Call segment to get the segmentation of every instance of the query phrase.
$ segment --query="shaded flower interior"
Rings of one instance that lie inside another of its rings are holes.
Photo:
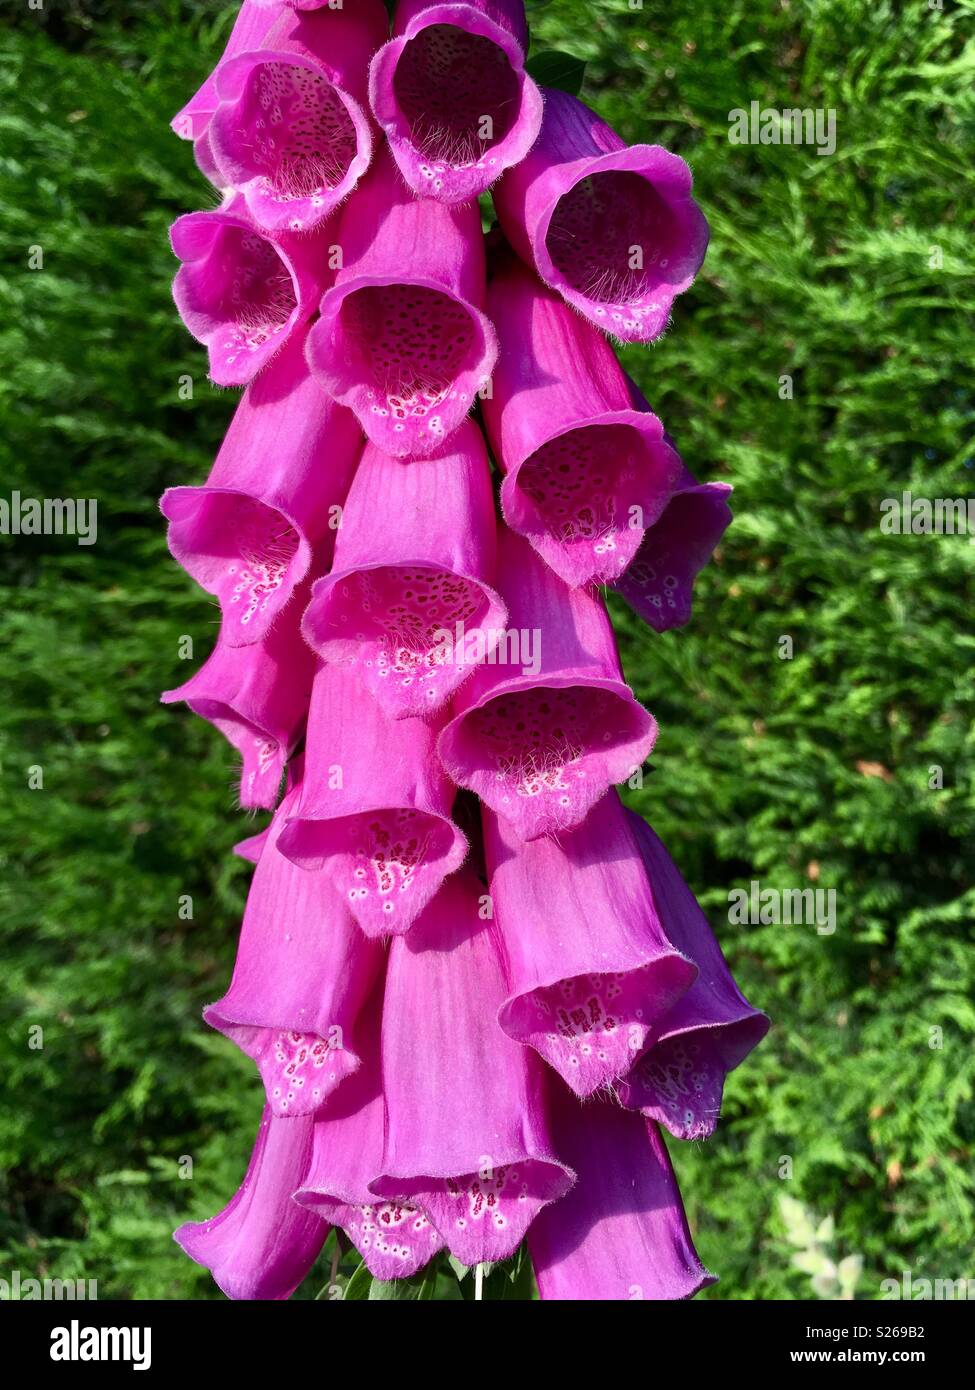
[[[521,833],[532,837],[578,824],[611,783],[629,774],[626,758],[631,745],[647,735],[649,718],[640,706],[613,691],[583,684],[558,688],[537,686],[500,695],[473,710],[458,724],[449,760],[464,772],[460,779],[493,809],[517,825]]]
[[[181,559],[191,574],[203,581],[218,598],[226,621],[245,629],[251,626],[259,630],[288,596],[294,581],[293,568],[300,541],[297,531],[279,511],[243,494],[203,490],[194,497],[195,506],[174,522],[174,538],[181,551]]]
[[[463,168],[476,163],[508,134],[518,115],[520,100],[519,79],[503,50],[488,37],[472,34],[452,25],[430,25],[405,44],[397,64],[393,81],[394,95],[406,123],[409,141],[424,159],[452,168]],[[420,171],[433,180],[438,171],[428,168]]]
[[[289,846],[301,859],[322,856],[331,879],[363,930],[371,936],[401,933],[407,929],[463,855],[458,849],[459,835],[448,820],[408,807],[382,808],[330,820],[299,820],[293,823],[300,831]]]
[[[207,1013],[208,1019],[255,1061],[264,1083],[268,1102],[273,1113],[279,1116],[308,1114],[316,1111],[342,1080],[356,1070],[359,1059],[348,1050],[331,1046],[329,1040],[314,1033],[274,1029],[235,1023],[221,1017],[219,1005]]]
[[[241,96],[228,112],[217,117],[221,158],[231,166],[237,183],[259,180],[250,197],[258,217],[266,212],[275,226],[280,212],[288,212],[296,229],[323,216],[331,202],[326,196],[346,179],[357,148],[356,128],[342,98],[325,76],[304,66],[275,62],[257,63],[249,72]]]
[[[340,312],[342,349],[349,362],[350,385],[361,386],[364,403],[358,408],[388,427],[381,433],[404,434],[403,447],[408,448],[412,426],[421,423],[435,442],[448,431],[439,412],[448,400],[457,398],[457,379],[463,372],[476,370],[482,351],[480,330],[466,307],[448,294],[424,287],[401,283],[360,288],[346,296]],[[465,413],[474,389],[451,413],[451,426]],[[362,421],[368,432],[370,422]]]
[[[219,363],[233,368],[239,357],[257,354],[285,329],[298,306],[296,292],[290,272],[271,242],[257,232],[243,227],[226,224],[217,229],[205,265],[195,266],[197,296],[202,302],[200,306],[220,326],[211,348]]]
[[[617,577],[637,553],[643,528],[631,526],[629,508],[644,498],[646,483],[640,488],[640,473],[648,474],[654,465],[640,431],[627,424],[585,426],[571,430],[547,442],[526,460],[519,469],[509,494],[522,492],[522,506],[508,506],[510,523],[534,541],[543,556],[569,583],[606,582]]]
[[[681,230],[667,202],[644,176],[630,171],[601,171],[580,180],[558,200],[548,227],[545,245],[556,268],[575,292],[601,306],[623,305],[631,310],[655,307],[645,304],[660,286],[674,282],[683,268]]]
[[[453,640],[458,622],[466,634],[479,629],[489,618],[491,605],[482,587],[476,582],[440,568],[403,565],[392,565],[352,572],[328,591],[324,610],[312,626],[320,643],[326,644],[331,638],[349,642],[368,687],[384,705],[399,716],[436,710],[470,671],[456,661]]]

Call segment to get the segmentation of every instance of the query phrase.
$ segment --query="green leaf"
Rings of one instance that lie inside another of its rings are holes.
[[[587,62],[570,54],[556,50],[544,50],[533,55],[526,64],[526,70],[538,84],[564,91],[577,96],[581,90]]]
[[[374,1296],[372,1291],[374,1286],[373,1277],[367,1268],[364,1262],[361,1262],[351,1276],[345,1289],[343,1297],[343,1301],[367,1301]]]
[[[372,1301],[432,1301],[435,1295],[437,1280],[437,1262],[434,1260],[429,1263],[424,1270],[408,1279],[390,1280],[374,1280],[369,1291],[368,1298]]]

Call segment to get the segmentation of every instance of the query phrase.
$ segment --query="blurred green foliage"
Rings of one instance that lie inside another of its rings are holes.
[[[796,1267],[780,1196],[816,1213],[843,1254],[863,1260],[856,1297],[877,1297],[884,1276],[971,1277],[975,1230],[972,1178],[975,989],[970,852],[974,827],[971,538],[881,535],[879,501],[908,489],[927,498],[975,495],[972,205],[975,176],[975,52],[972,4],[846,0],[728,0],[720,6],[559,0],[531,10],[535,45],[588,59],[583,95],[629,140],[659,141],[688,157],[713,236],[704,270],[660,343],[622,354],[697,475],[734,482],[736,522],[700,581],[691,625],[661,638],[645,632],[614,600],[627,674],[662,726],[651,773],[631,798],[659,830],[707,908],[748,996],[774,1016],[771,1036],[729,1083],[720,1133],[705,1145],[672,1146],[700,1253],[722,1279],[706,1298],[808,1297],[810,1272]],[[158,692],[185,679],[181,635],[206,655],[218,613],[169,560],[155,499],[167,484],[202,480],[234,403],[206,382],[204,354],[181,329],[169,298],[168,224],[178,212],[216,201],[167,121],[215,60],[233,11],[219,0],[61,0],[38,11],[8,3],[0,64],[0,450],[5,494],[97,497],[100,541],[87,550],[68,537],[1,541],[4,699],[0,705],[2,1033],[0,1272],[97,1278],[102,1297],[215,1297],[212,1283],[169,1240],[177,1222],[217,1211],[242,1176],[261,1105],[256,1073],[198,1019],[228,978],[249,870],[229,850],[253,826],[233,807],[233,755],[210,726],[158,705]],[[765,886],[836,888],[838,928],[727,925],[727,892],[755,878]],[[836,109],[838,150],[729,144],[728,111],[749,105]],[[28,790],[29,767],[43,768],[43,789]],[[43,269],[27,270],[30,247],[42,247]],[[177,916],[183,894],[193,896],[193,920]],[[182,374],[194,380],[193,400],[177,395]],[[193,1157],[193,1182],[178,1177],[183,1155]]]

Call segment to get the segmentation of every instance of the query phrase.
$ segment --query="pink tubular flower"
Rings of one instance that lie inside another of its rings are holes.
[[[227,994],[204,1010],[205,1021],[236,1043],[259,1066],[272,1114],[293,1116],[316,1112],[344,1079],[359,1067],[356,1022],[384,959],[380,945],[365,938],[323,874],[299,869],[278,851],[277,840],[301,792],[297,779],[278,809],[255,870],[242,927],[234,973]]]
[[[438,752],[451,779],[475,792],[487,806],[510,821],[518,835],[526,839],[569,830],[580,823],[610,785],[627,779],[649,754],[656,736],[656,721],[635,699],[623,679],[611,626],[601,601],[588,589],[568,589],[523,540],[504,530],[499,537],[499,588],[509,610],[509,627],[504,646],[495,653],[504,663],[480,665],[454,697],[452,718],[439,738]]]
[[[685,624],[691,616],[693,580],[710,558],[732,518],[727,499],[733,488],[725,483],[698,484],[690,472],[683,468],[681,481],[662,514],[648,529],[632,562],[614,586],[638,615],[658,632]]]
[[[688,1299],[717,1280],[702,1265],[692,1243],[676,1179],[657,1127],[606,1102],[583,1104],[553,1083],[553,1130],[560,1153],[579,1175],[574,1189],[558,1203],[542,1212],[528,1231],[528,1245],[542,1301],[639,1301]]]
[[[421,716],[438,711],[471,670],[474,662],[492,651],[503,636],[506,608],[488,581],[493,580],[496,561],[496,527],[488,461],[480,433],[473,423],[464,421],[441,456],[407,465],[390,459],[368,444],[345,506],[332,572],[317,582],[303,622],[305,638],[325,660],[354,665],[364,685],[394,718]]]
[[[430,4],[430,0],[401,0],[396,9],[394,37],[373,59],[370,75],[370,97],[374,114],[386,134],[395,160],[410,187],[421,196],[455,204],[476,198],[506,169],[522,160],[537,138],[542,118],[542,95],[523,67],[527,35],[523,0],[471,0],[467,3]]]
[[[240,1188],[223,1212],[207,1221],[183,1224],[175,1233],[175,1239],[189,1257],[210,1270],[218,1286],[229,1298],[241,1300],[287,1300],[311,1269],[330,1230],[317,1214],[291,1200],[306,1170],[311,1151],[313,1122],[310,1116],[276,1119],[265,1109],[247,1173]]]
[[[405,1198],[425,1211],[454,1255],[468,1265],[511,1256],[537,1212],[569,1190],[574,1174],[554,1157],[546,1132],[541,1068],[531,1054],[499,1033],[495,1016],[506,989],[494,928],[481,915],[483,887],[469,870],[448,880],[408,937],[395,939],[390,948],[382,1028],[386,1139],[381,1176],[369,1185],[374,1193],[391,1199]]]
[[[316,674],[309,718],[305,780],[301,797],[279,841],[280,850],[302,868],[325,871],[364,931],[371,937],[405,932],[446,877],[461,865],[468,849],[465,838],[449,817],[453,790],[438,764],[434,753],[435,727],[420,719],[391,719],[346,666],[323,664]]]
[[[361,448],[363,438],[353,415],[331,400],[309,373],[303,354],[304,332],[299,332],[247,389],[235,413],[205,486],[168,488],[159,505],[170,523],[167,543],[175,559],[208,592],[220,599],[223,638],[231,646],[260,642],[308,572],[314,557],[319,571],[330,563],[335,528]]]
[[[698,968],[698,977],[656,1030],[654,1044],[642,1054],[616,1092],[623,1104],[664,1125],[677,1138],[688,1139],[708,1138],[714,1131],[720,1111],[725,1075],[739,1065],[768,1032],[769,1018],[749,1004],[736,984],[703,912],[657,835],[639,816],[627,814],[639,844],[656,907],[669,938]]]
[[[386,453],[403,459],[437,453],[468,412],[477,391],[493,370],[496,354],[495,331],[482,311],[485,292],[484,250],[477,204],[448,208],[431,201],[418,201],[402,181],[388,153],[379,153],[365,179],[343,210],[336,240],[342,252],[342,265],[321,304],[321,317],[311,330],[308,347],[309,363],[331,394],[354,411],[370,440]]]
[[[485,852],[497,925],[506,954],[510,992],[498,1016],[501,1027],[512,1038],[535,1049],[581,1097],[627,1075],[662,1023],[695,980],[696,966],[668,939],[652,898],[634,835],[616,793],[611,791],[593,808],[584,824],[557,840],[544,837],[524,844],[503,819],[484,811]]]
[[[505,518],[511,528],[528,539],[545,561],[570,585],[615,581],[637,553],[645,530],[660,517],[681,474],[681,460],[665,438],[661,422],[646,408],[634,408],[630,385],[607,342],[509,254],[502,253],[488,288],[488,310],[498,333],[500,350],[489,393],[484,393],[482,408],[491,445],[506,474],[500,495]]]
[[[171,127],[178,137],[195,142],[206,132],[211,118],[219,103],[217,91],[217,76],[222,66],[236,54],[246,50],[260,47],[268,30],[278,17],[272,10],[267,0],[243,0],[224,51],[216,66],[193,96],[172,119]]]
[[[299,623],[304,600],[300,592],[261,642],[244,647],[232,647],[221,635],[207,661],[185,684],[160,696],[163,703],[185,702],[193,712],[213,724],[241,754],[240,804],[244,809],[274,809],[285,765],[303,730],[311,695],[314,656],[301,637]]]
[[[505,175],[495,191],[495,203],[502,228],[521,258],[591,322],[622,341],[651,341],[666,327],[674,297],[690,286],[702,262],[708,239],[707,223],[691,195],[691,175],[686,162],[659,146],[626,145],[609,126],[568,93],[545,89],[545,115],[537,143],[523,161]]]
[[[339,1091],[317,1118],[308,1172],[294,1199],[346,1233],[376,1279],[410,1278],[442,1248],[444,1241],[423,1210],[406,1202],[377,1199],[368,1186],[381,1170],[384,1135],[384,1111],[379,1050],[382,992],[376,992],[363,1033],[364,1039],[361,1068]]]
[[[318,225],[354,187],[371,162],[373,145],[370,122],[365,110],[368,60],[387,35],[387,17],[381,0],[355,0],[347,6],[300,15],[285,10],[259,46],[222,61],[215,80],[220,101],[208,128],[209,145],[219,175],[218,184],[241,191],[255,223],[271,232],[308,230]]]
[[[326,228],[307,236],[282,234],[273,241],[253,224],[239,196],[216,211],[193,212],[180,217],[171,228],[172,249],[183,263],[175,276],[172,297],[189,333],[208,348],[211,379],[219,386],[245,385],[284,345],[291,333],[312,315],[327,280]]]

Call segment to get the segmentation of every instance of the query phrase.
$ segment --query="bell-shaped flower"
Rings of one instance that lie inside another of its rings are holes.
[[[609,126],[569,93],[545,89],[545,115],[538,141],[523,161],[504,175],[493,195],[501,226],[520,257],[591,322],[619,340],[646,342],[658,337],[666,327],[674,298],[690,286],[703,260],[709,235],[706,220],[691,195],[691,174],[686,162],[659,146],[625,144]]]
[[[499,355],[489,389],[482,392],[482,409],[492,449],[505,471],[500,500],[508,526],[528,539],[545,561],[571,586],[615,581],[637,555],[645,530],[660,518],[681,475],[681,463],[656,416],[644,404],[635,409],[630,384],[607,340],[505,250],[497,255],[488,287],[488,310],[499,337]]]
[[[219,599],[222,615],[222,636],[229,645],[244,645],[262,640],[311,567],[314,555],[319,572],[330,564],[343,501],[362,448],[362,436],[353,414],[333,401],[310,375],[303,353],[305,333],[301,330],[246,390],[238,406],[205,485],[172,487],[165,492],[159,506],[169,520],[168,543],[172,555],[205,590]]]
[[[436,458],[404,464],[385,455],[373,445],[367,445],[344,507],[332,571],[316,583],[303,625],[306,639],[324,660],[353,665],[367,688],[394,718],[423,716],[439,710],[473,669],[504,637],[506,607],[491,585],[496,569],[496,523],[488,460],[479,430],[466,420]]]
[[[605,1101],[583,1104],[553,1081],[551,1103],[553,1132],[561,1155],[579,1175],[574,1188],[560,1202],[544,1210],[528,1230],[528,1245],[541,1299],[567,1301],[651,1301],[687,1299],[717,1280],[703,1266],[693,1245],[676,1179],[662,1138],[654,1125]]]
[[[732,519],[732,514],[727,499],[733,488],[725,483],[698,483],[687,469],[683,469],[681,478],[663,513],[649,526],[631,563],[613,586],[640,617],[658,632],[685,624],[691,616],[693,583],[698,573],[707,563]]]
[[[171,126],[176,135],[183,139],[195,142],[206,132],[211,118],[219,103],[217,91],[217,77],[221,67],[238,53],[260,47],[267,32],[279,17],[280,10],[275,14],[276,0],[273,5],[266,0],[243,0],[223,53],[216,66],[191,98],[172,119]]]
[[[620,1102],[665,1126],[675,1137],[692,1140],[711,1136],[718,1120],[726,1075],[741,1063],[769,1030],[769,1017],[750,1005],[738,988],[705,915],[656,833],[638,815],[627,813],[642,854],[656,909],[669,939],[699,968],[696,979],[656,1030],[654,1044],[641,1054],[628,1076],[616,1087]]]
[[[276,843],[300,795],[298,775],[277,810],[252,878],[231,985],[222,999],[204,1009],[204,1019],[234,1042],[258,1065],[272,1114],[293,1116],[316,1112],[339,1084],[359,1067],[357,1020],[384,961],[380,944],[365,938],[324,874],[300,869],[279,852]]]
[[[283,771],[304,730],[311,694],[315,658],[300,634],[300,619],[309,586],[304,584],[261,642],[245,646],[231,646],[221,634],[208,660],[186,683],[161,695],[162,703],[185,702],[193,712],[213,724],[240,754],[242,761],[239,796],[241,807],[272,809],[276,805]]]
[[[173,282],[173,299],[189,333],[208,348],[210,378],[220,386],[243,386],[282,349],[291,334],[312,315],[330,275],[326,246],[331,232],[325,227],[309,235],[280,234],[274,240],[255,226],[239,194],[214,211],[193,212],[179,217],[170,230],[173,251],[182,264]]]
[[[328,1234],[329,1226],[314,1212],[295,1203],[292,1195],[301,1183],[311,1155],[313,1124],[311,1116],[278,1119],[265,1109],[248,1169],[241,1187],[224,1210],[209,1220],[184,1224],[175,1233],[175,1239],[189,1257],[210,1270],[217,1285],[229,1298],[237,1300],[287,1300],[311,1269]]]
[[[367,111],[367,73],[369,59],[387,36],[387,16],[382,0],[350,0],[349,4],[302,14],[285,9],[260,45],[223,60],[215,76],[219,101],[208,128],[209,147],[218,172],[217,185],[241,191],[256,225],[271,232],[308,230],[320,224],[353,188],[369,166],[373,150],[373,135]]]
[[[504,1036],[495,1018],[506,991],[500,951],[481,882],[468,870],[449,878],[408,935],[391,943],[383,1011],[382,1037],[386,1140],[381,1175],[370,1185],[373,1192],[388,1199],[405,1199],[425,1212],[453,1254],[467,1265],[502,1259],[513,1254],[538,1211],[567,1192],[574,1174],[557,1158],[548,1137],[543,1095],[543,1068],[531,1052]]]
[[[504,170],[522,160],[536,140],[542,121],[542,94],[523,66],[528,37],[523,0],[469,0],[465,3],[432,3],[428,0],[399,0],[395,11],[394,37],[373,59],[370,75],[370,96],[374,115],[386,134],[391,151],[407,183],[419,196],[449,203],[467,202],[482,193]]]
[[[356,1073],[346,1082],[317,1117],[309,1166],[301,1187],[295,1194],[295,1201],[316,1212],[331,1225],[342,1229],[358,1250],[373,1277],[383,1280],[411,1277],[442,1249],[444,1241],[423,1210],[405,1201],[388,1201],[375,1197],[368,1185],[381,1172],[384,1138],[384,1109],[381,1073],[380,1044],[382,989],[376,991],[363,1031],[362,1065]]]
[[[474,791],[487,806],[510,821],[517,834],[524,839],[567,831],[580,823],[610,785],[628,779],[649,754],[656,736],[656,722],[624,682],[611,626],[602,601],[588,588],[568,589],[526,542],[505,529],[499,536],[498,588],[508,608],[509,626],[505,640],[460,688],[452,703],[452,717],[440,737],[437,750],[452,780]]]
[[[477,203],[448,207],[431,200],[420,201],[404,183],[387,151],[377,151],[372,168],[342,210],[338,231],[331,235],[341,257],[334,284],[321,299],[321,316],[310,331],[308,353],[311,367],[334,397],[354,411],[370,440],[386,453],[399,458],[426,457],[438,451],[469,412],[476,393],[490,376],[496,357],[496,336],[484,310],[486,264]]]
[[[594,807],[583,824],[565,835],[522,842],[503,818],[483,811],[485,854],[495,918],[506,955],[509,993],[497,1017],[510,1038],[533,1047],[582,1097],[630,1074],[636,1060],[695,979],[695,964],[668,937],[654,903],[635,836],[615,791],[610,792]]]
[[[405,932],[448,875],[460,867],[467,852],[467,840],[449,817],[454,790],[435,758],[436,725],[420,719],[393,719],[365,689],[350,667],[330,663],[321,665],[315,677],[309,718],[303,791],[279,842],[279,849],[303,869],[324,870],[366,934],[380,936]]]

